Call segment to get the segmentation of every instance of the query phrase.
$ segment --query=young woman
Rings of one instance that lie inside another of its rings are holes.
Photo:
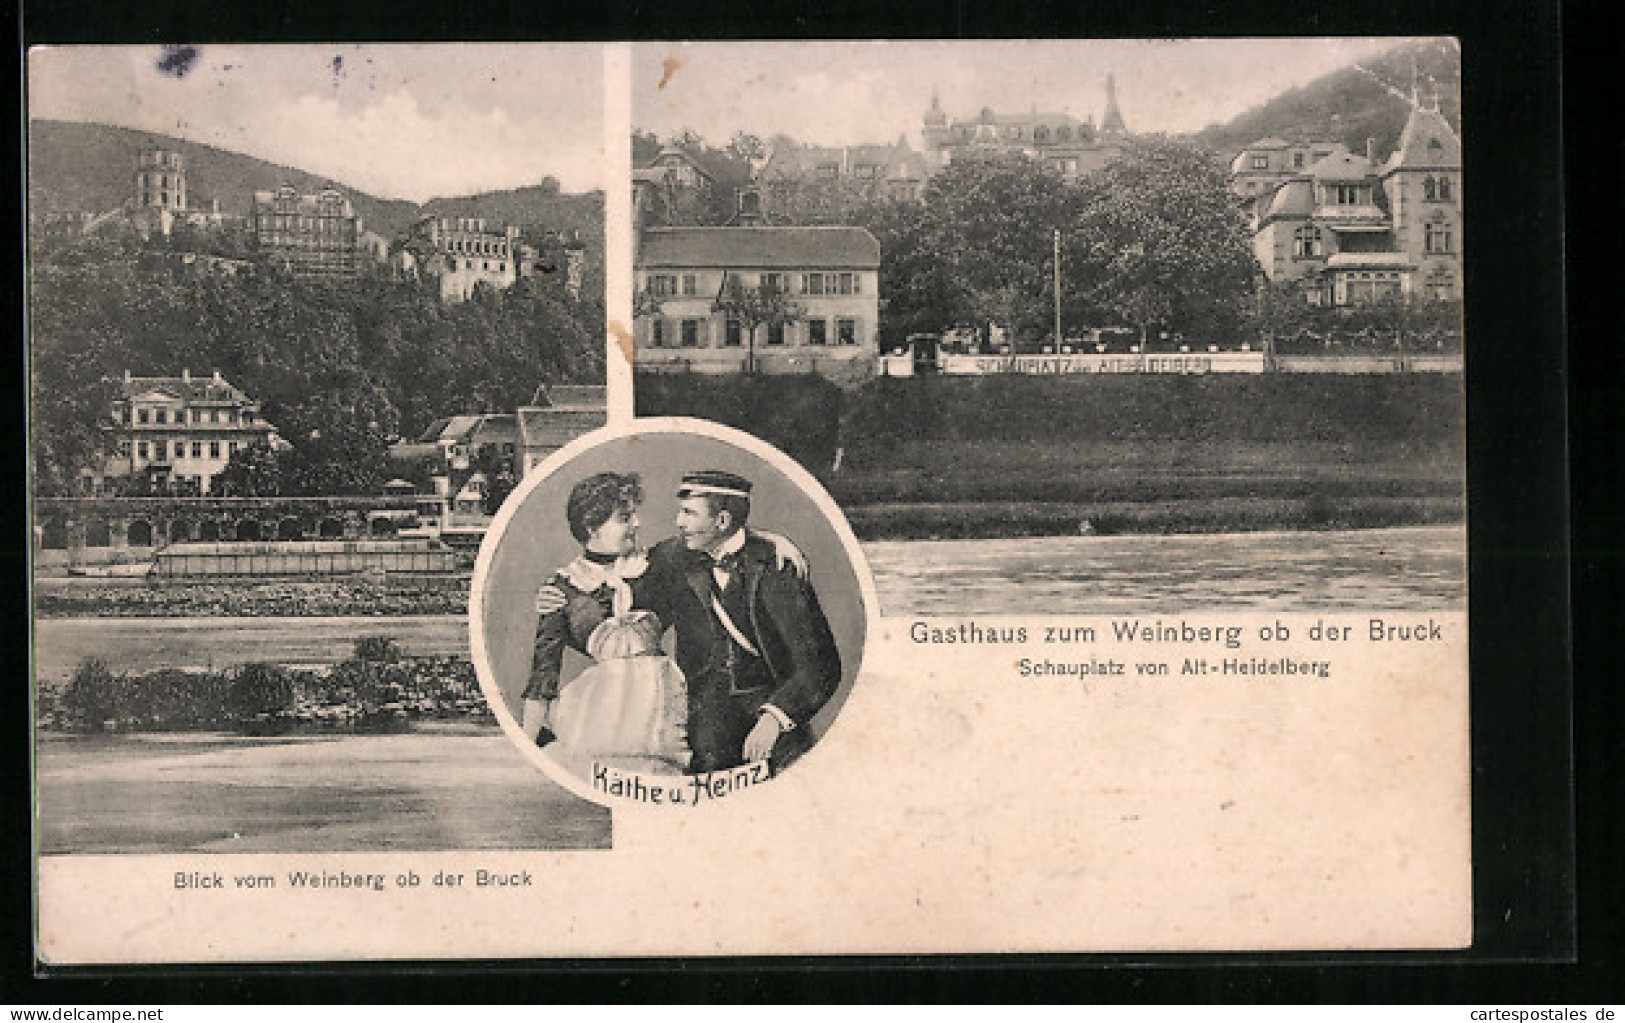
[[[540,746],[557,742],[551,752],[579,767],[592,760],[652,774],[681,771],[689,758],[684,735],[686,700],[682,673],[660,647],[663,626],[653,612],[633,610],[631,583],[647,566],[637,542],[640,479],[634,474],[600,473],[578,482],[569,496],[565,512],[572,535],[582,546],[581,554],[554,574],[538,601],[539,617],[530,681],[524,693],[523,728]],[[568,684],[560,686],[560,674],[566,646],[594,661]]]

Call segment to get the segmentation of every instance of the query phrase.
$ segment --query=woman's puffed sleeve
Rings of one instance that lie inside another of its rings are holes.
[[[557,698],[559,690],[563,652],[569,637],[568,602],[565,606],[541,616],[538,621],[529,681],[523,693],[523,698],[529,700],[541,700]]]

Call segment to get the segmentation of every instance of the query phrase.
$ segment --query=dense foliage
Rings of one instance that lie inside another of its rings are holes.
[[[159,669],[143,673],[115,673],[97,658],[82,662],[64,687],[42,687],[36,706],[38,725],[49,732],[109,732],[235,730],[253,734],[271,734],[293,730],[373,731],[405,729],[415,720],[446,719],[490,720],[490,709],[481,696],[473,667],[466,658],[443,656],[407,656],[387,637],[357,640],[354,657],[322,669],[295,671],[275,664],[253,663],[222,670]]]
[[[1060,232],[1063,330],[1069,333],[1091,326],[1125,326],[1203,339],[1232,335],[1248,311],[1257,273],[1243,217],[1228,193],[1225,166],[1208,152],[1186,143],[1159,138],[1129,140],[1121,157],[1096,173],[1070,181],[1019,154],[997,152],[957,160],[931,178],[920,202],[888,198],[872,182],[840,178],[774,182],[761,199],[770,224],[852,224],[870,229],[881,246],[882,340],[889,348],[913,333],[996,324],[1013,329],[1016,345],[1035,350],[1054,329],[1055,235]],[[734,214],[733,206],[698,195],[676,204],[685,222],[723,224]],[[645,152],[658,152],[657,140],[638,135]],[[734,140],[743,152],[751,140]]]
[[[466,303],[442,304],[432,283],[371,273],[349,281],[301,279],[252,261],[226,267],[193,258],[187,237],[147,240],[115,233],[33,238],[30,283],[31,456],[41,493],[64,493],[110,444],[110,407],[123,373],[155,377],[218,371],[262,404],[263,414],[294,447],[258,470],[283,494],[371,493],[387,478],[384,452],[393,438],[414,436],[437,417],[462,413],[511,411],[543,384],[603,380],[602,291],[586,287],[578,301],[567,293],[562,273],[524,280],[505,291],[481,288]],[[252,477],[255,467],[244,464],[238,474]],[[244,451],[243,460],[265,459]]]

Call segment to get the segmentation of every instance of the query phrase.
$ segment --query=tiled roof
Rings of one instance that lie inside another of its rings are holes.
[[[644,231],[639,253],[639,266],[646,268],[748,268],[783,269],[830,268],[878,268],[880,260],[879,244],[866,229],[853,227],[705,227],[655,228]]]
[[[1063,125],[1076,126],[1083,124],[1078,118],[1066,113],[1042,112],[1026,112],[1013,114],[992,114],[992,123],[1003,125],[1043,124],[1053,126]],[[989,123],[982,114],[974,118],[955,121],[954,124],[969,125]]]
[[[516,417],[512,414],[497,413],[480,416],[478,424],[471,435],[470,442],[479,445],[498,443],[513,443],[517,438]]]
[[[461,415],[448,418],[435,439],[464,441],[468,440],[479,426],[482,417],[478,415]]]
[[[604,410],[541,408],[521,408],[518,413],[518,434],[522,446],[527,449],[546,447],[559,448],[580,436],[605,424],[606,414]]]
[[[560,410],[596,410],[601,412],[607,408],[606,389],[604,385],[556,384],[540,386],[533,400],[536,406]]]
[[[435,458],[441,453],[438,445],[431,443],[402,442],[390,445],[388,449],[388,456],[392,459],[398,461],[412,461]]]
[[[1385,173],[1400,168],[1438,168],[1455,169],[1461,167],[1461,150],[1460,143],[1448,122],[1438,110],[1416,107],[1412,112],[1402,133],[1398,146],[1383,169]]]
[[[211,375],[196,375],[187,377],[128,376],[121,381],[122,396],[127,399],[155,391],[192,402],[218,401],[237,402],[249,402],[247,396],[239,389],[222,378],[217,380]]]
[[[1362,180],[1375,174],[1375,167],[1363,156],[1358,156],[1343,150],[1330,154],[1314,164],[1309,172],[1316,181],[1341,181]]]
[[[677,157],[691,166],[707,177],[714,179],[718,176],[715,170],[697,155],[687,150],[674,146],[667,146],[646,166],[657,169],[665,165],[668,157]]]
[[[264,206],[276,209],[292,200],[290,205],[293,212],[303,215],[316,215],[335,210],[348,218],[356,214],[350,199],[334,188],[327,188],[316,194],[300,194],[289,196],[283,191],[255,191],[253,198],[255,209]]]
[[[1313,210],[1313,190],[1310,182],[1303,178],[1296,178],[1279,186],[1270,202],[1264,219],[1282,217],[1309,217]]]

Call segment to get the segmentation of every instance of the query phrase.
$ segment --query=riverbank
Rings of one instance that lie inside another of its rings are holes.
[[[859,539],[1004,538],[1042,535],[1215,533],[1287,529],[1315,530],[1457,523],[1464,521],[1464,452],[1462,380],[1459,374],[1200,376],[1115,375],[1053,379],[1009,374],[975,378],[877,379],[846,393],[817,378],[639,378],[639,415],[689,415],[715,419],[777,443],[816,475],[847,514]]]
[[[81,736],[41,733],[36,748],[39,851],[44,855],[120,853],[303,853],[393,850],[608,849],[611,841],[610,812],[549,783],[493,725],[433,724],[407,735],[252,738],[215,733],[168,733]]]
[[[374,617],[460,615],[467,613],[470,578],[466,577],[352,577],[291,580],[242,578],[220,581],[95,580],[35,577],[33,588],[35,618],[112,617]]]
[[[1423,495],[1412,497],[1360,497],[1334,503],[1323,498],[1235,498],[1138,502],[1014,502],[902,503],[852,506],[845,511],[856,535],[864,542],[953,539],[1004,539],[1034,537],[1256,533],[1281,530],[1314,531],[1380,528],[1461,523],[1461,499]]]

